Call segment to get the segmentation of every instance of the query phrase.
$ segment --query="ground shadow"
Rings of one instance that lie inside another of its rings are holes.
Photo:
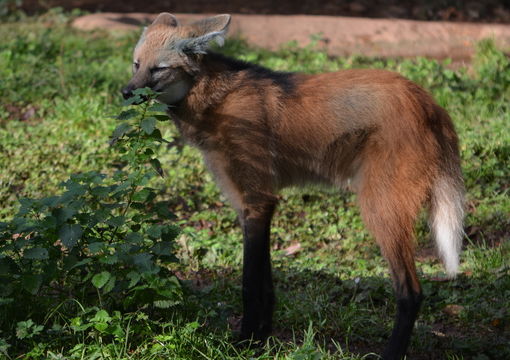
[[[395,312],[395,303],[389,279],[385,277],[363,277],[343,280],[325,271],[317,271],[290,269],[276,269],[274,273],[277,302],[275,314],[273,336],[283,343],[300,343],[311,322],[315,335],[315,341],[318,346],[336,352],[336,343],[341,345],[342,349],[361,356],[382,351],[390,334]],[[421,313],[416,324],[408,354],[408,359],[435,359],[457,358],[470,359],[509,359],[510,330],[507,324],[480,322],[467,309],[480,290],[479,279],[462,275],[457,279],[450,282],[422,279],[425,297]],[[214,302],[224,310],[217,311],[218,316],[206,320],[211,331],[224,331],[226,325],[235,332],[241,318],[240,275],[238,271],[222,270],[218,273],[213,270],[188,274],[190,287],[201,304],[208,308]],[[457,299],[456,304],[451,304],[452,299]],[[497,300],[492,306],[498,307]],[[485,294],[489,297],[497,294]]]

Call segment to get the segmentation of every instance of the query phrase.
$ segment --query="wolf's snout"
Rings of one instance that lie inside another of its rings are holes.
[[[121,89],[122,96],[123,94],[124,99],[127,99],[133,96],[133,88],[131,86],[127,86]]]

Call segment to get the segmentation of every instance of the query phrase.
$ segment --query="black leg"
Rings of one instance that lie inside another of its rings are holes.
[[[414,325],[422,300],[422,295],[421,290],[414,291],[409,281],[404,281],[400,284],[397,284],[396,288],[397,304],[397,313],[392,334],[383,354],[383,360],[400,360],[405,356]]]
[[[258,218],[245,220],[243,224],[244,242],[243,265],[243,316],[241,330],[241,339],[265,340],[270,334],[272,327],[272,316],[274,304],[274,295],[271,272],[270,251],[270,224],[272,212],[265,216]]]

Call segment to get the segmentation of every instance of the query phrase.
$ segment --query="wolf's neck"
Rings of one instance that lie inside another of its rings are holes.
[[[227,95],[238,87],[242,83],[241,79],[240,72],[247,68],[250,64],[240,62],[215,53],[207,53],[202,60],[200,72],[196,76],[190,89],[187,96],[178,104],[177,112],[182,116],[188,116],[199,117],[209,109],[220,104]],[[245,67],[241,66],[245,64]]]

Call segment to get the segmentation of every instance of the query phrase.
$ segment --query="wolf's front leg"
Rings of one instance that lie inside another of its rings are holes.
[[[241,330],[241,339],[264,340],[269,336],[272,328],[272,316],[274,304],[274,294],[271,271],[270,250],[270,224],[274,206],[270,211],[265,211],[261,214],[254,217],[250,217],[242,221],[243,227],[244,242],[243,265],[243,316]]]

